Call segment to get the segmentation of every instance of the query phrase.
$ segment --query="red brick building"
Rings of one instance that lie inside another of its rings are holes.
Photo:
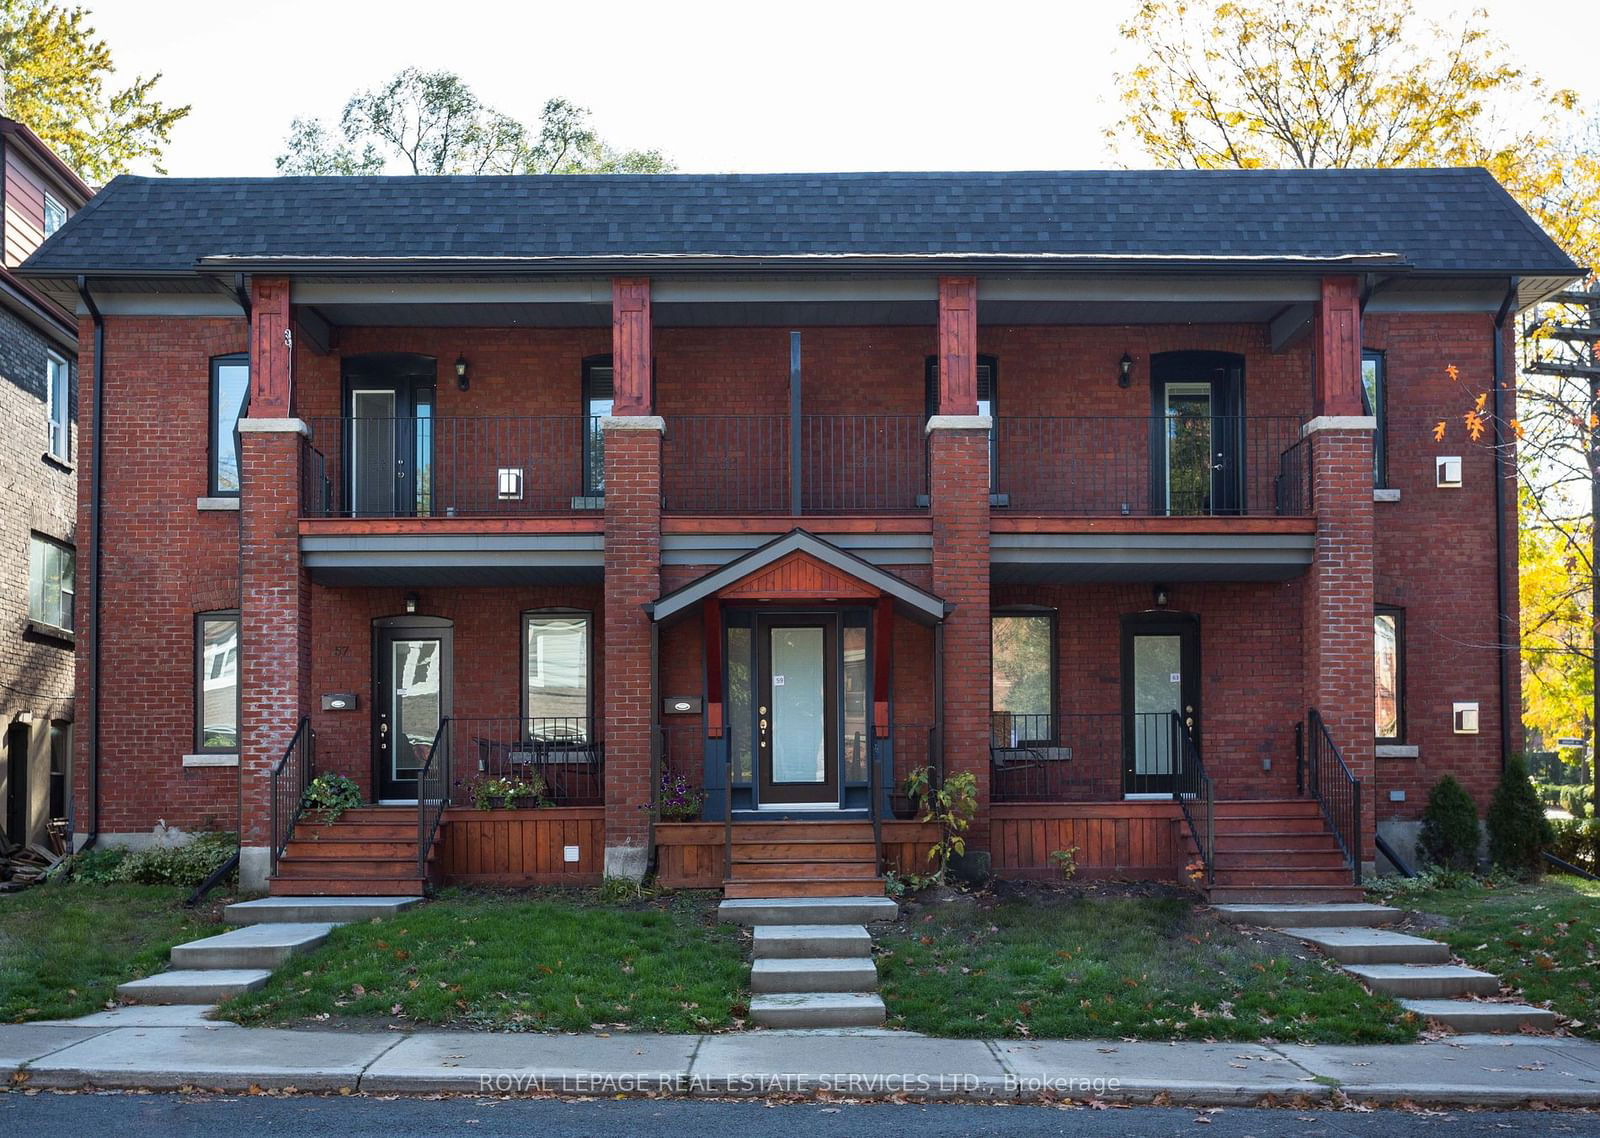
[[[1201,878],[1219,897],[1288,890],[1346,896],[1381,830],[1403,831],[1433,780],[1450,771],[1484,801],[1518,727],[1514,451],[1449,430],[1479,391],[1514,416],[1509,316],[1570,281],[1575,267],[1484,171],[116,180],[28,263],[24,273],[77,310],[102,402],[83,411],[104,463],[99,497],[83,478],[79,516],[102,520],[103,549],[79,547],[80,691],[76,832],[122,842],[166,825],[241,831],[245,880],[289,892],[418,888],[421,877],[549,883],[656,871],[663,883],[822,893],[870,890],[882,869],[922,865],[932,830],[909,817],[902,784],[914,768],[973,775],[978,801],[969,861],[1002,874],[1050,874],[1052,851],[1073,847],[1085,873]],[[301,785],[312,770],[346,773],[375,805],[321,850],[290,840]],[[508,809],[470,809],[519,789],[538,792]]]

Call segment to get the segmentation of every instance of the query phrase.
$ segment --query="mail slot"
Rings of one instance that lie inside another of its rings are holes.
[[[331,693],[324,693],[321,698],[321,709],[325,711],[351,711],[356,710],[358,703],[358,695],[353,692],[335,692]]]
[[[664,699],[662,709],[664,714],[672,715],[677,714],[699,714],[702,710],[702,698],[695,696],[684,696],[682,697],[668,697]]]

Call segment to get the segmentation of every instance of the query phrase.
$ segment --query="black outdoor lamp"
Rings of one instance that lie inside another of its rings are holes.
[[[408,592],[404,598],[404,606],[405,612],[409,615],[413,615],[417,613],[419,605],[419,595],[415,592]]]
[[[1123,388],[1129,388],[1134,360],[1126,351],[1119,360],[1118,387]]]
[[[1162,609],[1167,607],[1169,600],[1168,588],[1164,585],[1158,584],[1154,586],[1154,599],[1155,607]]]
[[[462,392],[469,390],[468,361],[464,355],[458,355],[454,365],[458,388]]]

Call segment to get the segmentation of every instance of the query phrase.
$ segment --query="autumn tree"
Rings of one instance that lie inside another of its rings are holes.
[[[461,76],[445,71],[427,72],[408,67],[378,87],[355,94],[344,107],[337,134],[316,118],[296,118],[276,168],[283,174],[370,174],[396,171],[413,174],[657,173],[673,168],[659,151],[619,151],[603,141],[590,123],[588,110],[561,98],[547,101],[536,124],[525,124],[482,103]]]
[[[85,180],[98,185],[144,160],[163,173],[160,160],[174,125],[190,113],[190,106],[168,106],[154,96],[161,75],[135,76],[125,87],[111,84],[115,71],[111,50],[87,22],[90,13],[81,8],[68,7],[46,0],[0,0],[0,111],[30,128]]]

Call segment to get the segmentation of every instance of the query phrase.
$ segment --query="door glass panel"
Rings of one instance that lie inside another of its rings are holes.
[[[772,778],[775,783],[821,784],[826,780],[824,630],[819,627],[788,627],[770,629],[772,737]]]
[[[1213,411],[1210,385],[1198,383],[1168,383],[1166,387],[1165,423],[1167,479],[1167,514],[1180,516],[1201,515],[1209,513],[1212,482],[1213,445],[1212,433]]]
[[[415,511],[418,516],[431,516],[433,512],[434,485],[433,466],[434,425],[431,404],[419,403],[415,408],[413,469],[415,473]]]
[[[1182,710],[1182,637],[1175,635],[1142,635],[1133,637],[1133,697],[1134,771],[1135,775],[1169,775],[1174,773],[1172,731],[1170,727],[1170,713]]]
[[[398,780],[415,780],[438,732],[441,718],[440,663],[440,641],[436,639],[395,639],[391,646],[392,703],[391,716],[393,743],[391,750],[391,776]]]
[[[352,505],[356,515],[379,516],[393,515],[395,506],[396,454],[395,392],[389,391],[352,391],[351,456],[350,469]]]
[[[853,782],[866,782],[868,775],[867,762],[871,744],[871,735],[868,725],[869,678],[867,651],[867,630],[865,626],[846,626],[842,631],[844,696],[843,723],[845,755],[845,778]]]
[[[733,761],[734,783],[749,784],[753,779],[752,711],[752,672],[753,630],[749,627],[730,627],[727,632],[728,688],[728,738]]]

